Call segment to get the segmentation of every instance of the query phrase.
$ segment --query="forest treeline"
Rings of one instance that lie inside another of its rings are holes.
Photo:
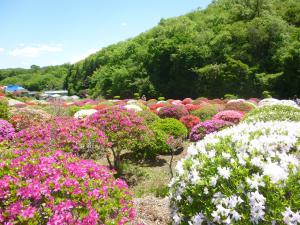
[[[204,10],[198,9],[183,16],[167,19],[162,19],[157,26],[133,38],[107,47],[73,65],[65,65],[60,69],[53,67],[55,71],[66,72],[59,77],[58,86],[62,85],[69,90],[70,94],[75,94],[86,90],[94,97],[112,97],[117,95],[123,98],[132,97],[134,93],[144,94],[148,97],[154,97],[163,96],[167,98],[177,98],[205,96],[210,98],[221,97],[227,94],[234,94],[243,97],[260,97],[262,93],[268,91],[275,97],[288,98],[296,94],[300,96],[300,0],[215,0]],[[18,79],[23,79],[26,75],[17,75]],[[11,81],[12,77],[3,79]]]

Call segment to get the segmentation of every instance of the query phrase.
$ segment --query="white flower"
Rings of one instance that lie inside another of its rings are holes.
[[[124,108],[128,110],[131,110],[137,112],[143,111],[143,110],[140,106],[133,104],[127,104],[129,105],[125,105]]]
[[[196,155],[198,153],[197,149],[194,145],[190,145],[187,150],[188,155]]]
[[[222,168],[223,167],[218,167],[217,170],[218,170],[218,174],[225,179],[228,179],[230,176],[230,169],[226,167]]]
[[[217,211],[213,211],[211,214],[211,215],[213,218],[213,222],[220,223],[221,222],[221,218]]]
[[[281,167],[278,164],[274,163],[268,163],[263,166],[263,174],[270,177],[273,183],[277,183],[281,180],[285,180],[287,179],[289,174]]]
[[[174,225],[175,224],[180,224],[181,220],[181,218],[176,212],[173,216]]]
[[[176,169],[178,173],[180,176],[184,174],[183,163],[182,159],[181,161],[178,162],[176,166]]]
[[[250,201],[251,211],[250,215],[251,217],[251,221],[255,223],[258,223],[259,221],[264,219],[265,211],[264,213],[265,206],[264,206],[266,198],[257,191],[253,192],[250,192],[248,196]]]
[[[97,112],[97,110],[93,109],[87,109],[85,110],[81,110],[77,111],[74,115],[74,119],[75,118],[79,119],[87,117]]]
[[[203,193],[206,195],[209,193],[207,186],[206,188],[205,186]]]
[[[290,208],[286,208],[286,211],[282,213],[283,217],[283,220],[285,224],[290,225],[295,225],[300,224],[300,211],[298,211],[294,213]]]
[[[205,220],[205,218],[202,212],[201,212],[197,214],[192,218],[193,224],[194,225],[201,225]]]
[[[218,180],[218,176],[215,176],[211,178],[210,185],[214,187],[216,186]]]
[[[233,210],[231,214],[232,214],[232,218],[236,221],[237,221],[241,220],[241,216],[237,211]]]
[[[231,154],[223,152],[222,153],[222,157],[227,160],[229,160],[231,158]]]

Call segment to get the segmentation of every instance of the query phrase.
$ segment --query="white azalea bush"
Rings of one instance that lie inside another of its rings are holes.
[[[273,98],[267,98],[262,100],[258,103],[259,108],[260,107],[261,107],[273,105],[283,105],[290,106],[298,108],[300,107],[293,101],[291,100],[280,100]]]
[[[269,105],[255,109],[248,113],[246,115],[243,120],[244,122],[251,123],[261,121],[261,122],[274,121],[300,121],[300,108],[296,108],[296,107],[278,104],[279,105]]]
[[[188,155],[177,164],[176,174],[170,184],[170,196],[173,213],[173,224],[201,225],[218,224],[228,224],[247,225],[251,224],[272,225],[279,225],[284,224],[293,225],[300,224],[300,122],[276,121],[278,122],[258,122],[254,124],[242,123],[236,126],[206,136],[203,140],[191,145],[188,150]]]

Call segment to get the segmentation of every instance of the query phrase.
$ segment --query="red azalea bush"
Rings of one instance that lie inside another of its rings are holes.
[[[214,120],[209,120],[202,122],[193,127],[189,135],[189,137],[190,141],[195,142],[196,142],[204,138],[205,136],[206,135],[211,133],[233,125],[232,123],[222,120],[212,119]]]
[[[158,108],[164,107],[165,106],[169,104],[166,103],[156,103],[152,105],[148,108],[151,110],[151,111],[156,113]]]
[[[26,108],[11,109],[11,116],[9,120],[16,130],[16,132],[34,125],[43,124],[47,123],[51,119],[51,115],[44,111],[43,110],[31,108],[28,107]]]
[[[6,158],[1,160],[0,167],[0,224],[38,224],[45,225],[70,224],[85,225],[112,224],[117,225],[124,224],[134,219],[134,213],[132,199],[128,191],[127,184],[122,180],[114,178],[113,174],[108,168],[101,166],[90,160],[82,160],[70,154],[63,153],[62,151],[32,150],[26,150],[15,151],[13,158]]]
[[[189,112],[195,110],[199,109],[202,107],[200,105],[188,104],[185,105],[186,108]]]
[[[189,115],[185,116],[184,116],[180,118],[180,122],[182,122],[187,128],[189,130],[201,121],[197,116]]]
[[[96,105],[91,108],[95,109],[99,111],[107,108],[110,106],[104,105]]]
[[[186,105],[187,104],[192,104],[193,102],[194,101],[190,98],[186,98],[182,100],[182,104]]]
[[[104,155],[106,148],[110,145],[107,138],[104,133],[96,127],[91,125],[85,124],[84,121],[66,117],[59,118],[59,117],[48,123],[37,126],[32,126],[19,132],[15,136],[14,140],[14,145],[19,148],[31,148],[38,149],[44,147],[51,149],[60,149],[67,152],[71,152],[75,154],[79,155],[85,158],[98,158]]]
[[[216,114],[213,118],[214,119],[222,120],[227,121],[232,123],[237,124],[241,121],[245,114],[246,113],[238,111],[232,110],[224,110],[226,111],[222,111]]]
[[[161,118],[171,118],[180,119],[180,118],[189,114],[188,110],[183,106],[181,105],[173,105],[171,106],[165,106],[161,108],[158,112],[158,116]]]

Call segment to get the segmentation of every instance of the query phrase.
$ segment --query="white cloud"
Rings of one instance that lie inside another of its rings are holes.
[[[84,59],[90,55],[100,50],[101,49],[97,49],[93,48],[94,49],[90,49],[84,53],[79,56],[75,56],[71,57],[70,63],[71,62],[73,64],[79,61]]]
[[[48,52],[52,53],[55,52],[60,52],[63,50],[61,46],[53,45],[52,46],[44,44],[45,45],[29,46],[22,46],[18,48],[16,48],[9,52],[9,55],[14,56],[29,57],[31,58],[38,57],[40,54]]]
[[[0,53],[5,51],[5,49],[4,48],[0,48]]]
[[[125,27],[129,25],[125,22],[122,22],[121,25],[123,27]]]

